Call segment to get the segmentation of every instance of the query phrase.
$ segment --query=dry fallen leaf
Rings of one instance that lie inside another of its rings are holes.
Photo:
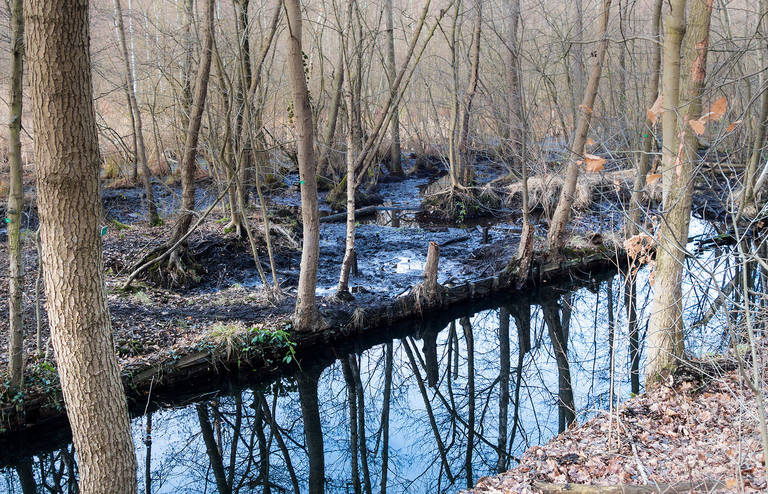
[[[727,100],[725,95],[714,102],[710,107],[708,115],[709,119],[716,121],[721,119],[725,115],[727,107]]]
[[[663,95],[660,93],[650,109],[647,110],[647,118],[652,122],[650,123],[654,125],[659,115],[663,113],[662,105],[663,103]]]
[[[594,146],[595,144],[595,143],[594,139],[590,138],[588,138],[586,142],[586,145],[589,146]]]
[[[696,134],[700,136],[704,134],[705,132],[705,125],[699,120],[689,120],[689,124]]]
[[[646,182],[649,186],[659,180],[662,176],[662,175],[658,173],[653,173],[655,174],[648,174],[646,177]]]
[[[601,171],[605,168],[606,159],[596,155],[589,154],[585,154],[586,171],[593,173]]]
[[[725,132],[728,133],[732,132],[742,121],[743,120],[738,120],[733,122],[726,128]]]

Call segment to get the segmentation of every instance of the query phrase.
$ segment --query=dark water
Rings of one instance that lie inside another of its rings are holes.
[[[536,293],[467,309],[461,314],[440,316],[380,338],[377,343],[353,342],[333,358],[303,363],[301,372],[266,384],[210,392],[183,406],[165,405],[133,420],[141,490],[146,491],[148,466],[151,493],[237,492],[309,492],[310,479],[324,478],[326,492],[354,492],[354,468],[364,491],[380,492],[386,451],[387,492],[418,493],[457,492],[481,477],[516,465],[516,460],[529,446],[546,443],[574,419],[580,422],[609,408],[612,378],[614,400],[624,400],[632,394],[632,347],[626,316],[625,277],[611,275],[601,280],[583,280],[570,289],[543,288]],[[72,446],[62,441],[4,467],[0,476],[0,492],[74,492],[77,465]],[[716,323],[693,325],[707,311],[710,287],[690,275],[686,281],[686,320],[693,329],[688,336],[688,347],[697,354],[721,350],[726,342]],[[637,281],[638,341],[642,350],[651,294],[646,273],[641,271]],[[708,254],[691,261],[711,267],[721,262],[719,255]],[[148,420],[151,424],[151,450],[145,442]],[[356,454],[351,441],[352,423],[357,431]],[[350,404],[358,410],[350,420]],[[641,351],[637,367],[643,368]]]

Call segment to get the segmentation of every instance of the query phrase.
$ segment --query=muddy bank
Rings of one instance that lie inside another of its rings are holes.
[[[755,395],[741,379],[734,361],[714,361],[694,361],[679,370],[668,385],[626,401],[617,412],[604,412],[581,425],[572,427],[545,445],[530,448],[521,458],[517,467],[499,476],[481,478],[472,494],[574,492],[671,492],[764,492],[767,486],[764,468]]]

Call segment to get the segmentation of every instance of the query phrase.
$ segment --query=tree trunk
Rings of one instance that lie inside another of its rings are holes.
[[[383,399],[381,421],[382,447],[381,455],[382,471],[381,475],[380,494],[386,494],[389,459],[389,424],[391,395],[393,371],[393,345],[392,341],[388,341],[385,346],[385,380],[383,394]]]
[[[102,215],[99,181],[100,160],[90,70],[88,0],[27,0],[24,5],[27,36],[29,67],[35,123],[35,157],[46,296],[50,327],[64,400],[79,461],[79,491],[84,494],[119,493],[137,493],[136,462],[125,396],[113,344],[112,330],[106,300],[100,226]]]
[[[302,46],[302,21],[299,0],[285,0],[284,4],[287,13],[289,36],[289,65],[295,111],[295,120],[297,139],[303,232],[303,241],[299,280],[295,310],[294,325],[298,331],[311,331],[318,323],[319,317],[315,300],[315,296],[319,250],[319,225],[313,121],[304,69]]]
[[[331,168],[331,154],[334,148],[334,143],[339,111],[343,97],[344,69],[344,51],[340,47],[338,55],[332,87],[332,97],[329,112],[329,116],[323,136],[323,150],[317,172],[320,177],[327,177],[331,173],[336,173]]]
[[[306,370],[297,377],[297,382],[302,414],[306,447],[309,459],[308,494],[323,494],[325,490],[325,476],[322,425],[319,413],[318,392],[318,385],[319,371]]]
[[[201,430],[201,434],[203,438],[210,466],[213,471],[217,489],[219,494],[229,494],[231,490],[227,482],[226,473],[223,465],[223,461],[214,433],[209,416],[206,403],[200,403],[195,406]]]
[[[648,362],[646,370],[646,388],[650,389],[659,383],[659,378],[674,370],[684,351],[682,307],[682,281],[691,210],[694,180],[692,167],[697,159],[698,139],[688,122],[698,119],[702,112],[702,95],[705,83],[711,13],[713,0],[692,0],[690,18],[683,60],[684,68],[681,72],[679,53],[685,26],[685,0],[672,1],[672,11],[667,20],[667,39],[665,43],[664,104],[663,188],[664,194],[662,218],[657,240],[654,298],[648,329]],[[680,131],[684,135],[682,143],[679,136]],[[683,120],[678,119],[685,111]]]
[[[15,387],[21,386],[23,375],[23,306],[22,297],[24,282],[23,253],[21,243],[21,226],[23,203],[23,166],[21,156],[20,132],[22,127],[24,34],[23,0],[13,0],[11,7],[11,58],[9,98],[10,119],[9,124],[8,155],[10,179],[6,218],[8,238],[9,268],[8,274],[9,282],[9,357],[8,372],[11,385]]]
[[[215,0],[207,0],[205,9],[206,13],[204,20],[205,29],[203,47],[196,77],[195,86],[185,144],[183,157],[180,166],[181,170],[182,198],[180,215],[170,245],[174,244],[188,232],[194,215],[195,201],[195,183],[196,163],[199,134],[207,93],[212,58],[214,29],[214,10]],[[171,256],[171,262],[178,258],[178,251]]]
[[[625,230],[626,236],[631,237],[639,232],[643,217],[642,194],[646,184],[646,176],[650,169],[652,148],[655,141],[655,136],[653,132],[654,123],[650,118],[646,118],[643,131],[642,148],[637,163],[636,176],[630,202],[630,209]],[[653,10],[652,29],[659,42],[653,42],[651,63],[652,71],[650,80],[646,88],[645,101],[649,108],[653,105],[659,95],[659,78],[661,70],[661,16],[663,0],[655,0]]]
[[[149,225],[154,226],[159,224],[159,219],[153,193],[151,182],[152,175],[148,165],[146,150],[143,134],[143,127],[140,110],[138,105],[134,88],[133,69],[131,65],[131,60],[126,41],[122,10],[120,0],[114,0],[117,30],[125,66],[128,97],[134,122],[134,136],[136,140],[136,150],[142,169],[142,180],[145,191],[147,206]]]
[[[499,340],[500,344],[499,357],[499,415],[497,449],[497,458],[496,471],[501,474],[507,470],[508,462],[506,453],[508,429],[508,412],[510,397],[509,393],[510,389],[510,339],[509,335],[510,317],[510,312],[506,306],[502,306],[499,311]],[[522,354],[524,349],[520,348],[517,350]]]
[[[521,172],[522,220],[522,228],[519,245],[515,256],[522,279],[526,277],[533,252],[533,229],[530,222],[528,181],[528,166],[526,157],[527,143],[527,126],[524,113],[521,75],[520,66],[520,52],[521,48],[518,33],[521,15],[520,0],[511,0],[510,5],[509,66],[508,75],[508,105],[510,124],[510,130],[509,134],[510,142],[511,159],[520,163]]]
[[[578,112],[579,116],[578,122],[571,146],[571,153],[576,156],[583,156],[600,80],[608,41],[606,34],[610,12],[611,0],[603,0],[603,10],[600,17],[599,35],[600,39],[596,59],[592,68],[587,86],[584,92],[583,99]],[[574,199],[574,194],[581,165],[572,157],[568,165],[565,181],[548,233],[548,240],[550,255],[554,258],[558,258],[564,244],[564,236],[566,227],[569,220]]]
[[[766,89],[766,81],[768,79],[762,71],[760,77],[762,91],[757,131],[755,137],[744,180],[744,191],[741,200],[741,209],[753,203],[755,192],[755,183],[757,176],[757,170],[764,149],[766,137],[768,134],[768,89]],[[760,0],[760,5],[761,19],[759,23],[757,37],[760,44],[760,58],[763,68],[768,64],[768,0]]]
[[[354,177],[354,166],[356,159],[360,152],[362,141],[360,91],[361,87],[362,67],[361,40],[358,36],[361,32],[360,22],[355,22],[353,17],[360,17],[357,9],[356,0],[349,0],[347,10],[348,35],[352,38],[350,43],[345,43],[346,65],[348,72],[346,79],[347,84],[346,99],[348,122],[346,159],[347,169],[346,185],[347,207],[347,215],[345,245],[345,252],[341,268],[337,294],[340,298],[351,298],[348,287],[351,268],[356,256],[354,248],[355,244],[355,196],[357,183]]]
[[[392,91],[397,72],[396,65],[394,42],[393,5],[393,0],[386,0],[384,5],[386,24],[386,68],[387,76],[390,92]],[[390,147],[390,171],[392,175],[402,175],[400,131],[399,109],[397,103],[395,102],[392,110],[393,114],[390,125],[391,142]]]
[[[569,321],[563,322],[560,315],[560,307],[556,300],[547,300],[542,305],[543,316],[549,331],[550,338],[556,358],[558,369],[559,432],[563,432],[575,418],[575,408],[568,356],[568,343]]]
[[[459,152],[461,156],[459,160],[461,175],[460,181],[462,185],[467,186],[472,185],[474,175],[472,166],[474,161],[470,151],[469,140],[469,130],[472,107],[479,80],[480,50],[482,23],[482,0],[475,0],[475,22],[473,31],[470,76],[468,87],[465,96],[463,108],[463,113],[459,129]]]

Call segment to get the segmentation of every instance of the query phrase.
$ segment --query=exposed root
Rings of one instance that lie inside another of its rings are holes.
[[[456,188],[450,187],[438,192],[431,194],[425,198],[422,204],[422,209],[417,215],[421,220],[444,221],[462,223],[467,220],[491,216],[500,210],[502,203],[502,198],[492,186],[486,185],[482,187]]]

